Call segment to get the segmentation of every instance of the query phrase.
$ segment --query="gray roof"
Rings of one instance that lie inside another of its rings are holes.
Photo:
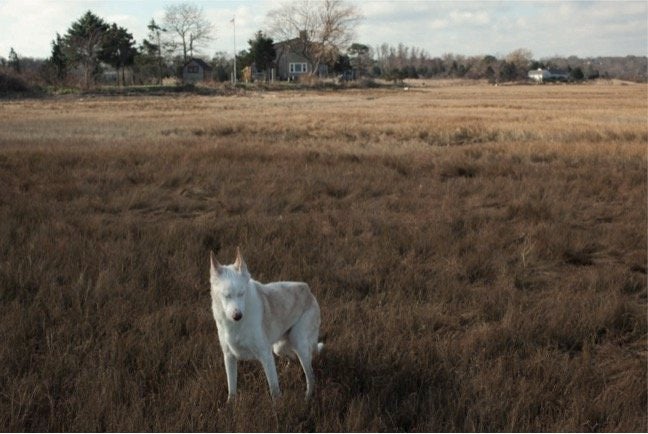
[[[208,64],[201,59],[197,58],[192,58],[183,66],[186,67],[189,63],[193,62],[197,63],[200,66],[205,70],[212,70],[213,68]]]

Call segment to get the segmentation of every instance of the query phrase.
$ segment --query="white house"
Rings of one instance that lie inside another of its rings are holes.
[[[528,72],[529,79],[533,80],[540,83],[548,81],[567,81],[569,78],[569,74],[563,71],[552,69],[545,69],[539,68],[536,70],[532,70]]]

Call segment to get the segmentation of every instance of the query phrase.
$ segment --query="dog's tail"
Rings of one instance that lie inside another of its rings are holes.
[[[323,334],[325,335],[321,335],[320,334],[319,339],[321,339],[317,344],[315,348],[316,348],[316,355],[320,355],[322,352],[325,346],[324,341],[326,341],[327,337],[327,333]]]

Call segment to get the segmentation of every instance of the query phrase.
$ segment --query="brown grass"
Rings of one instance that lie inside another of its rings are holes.
[[[647,199],[648,87],[622,86],[451,87],[427,89],[300,93],[262,93],[236,97],[191,97],[55,99],[6,102],[0,106],[0,382],[0,426],[9,431],[647,431]],[[322,307],[326,351],[317,363],[318,390],[312,403],[301,402],[305,386],[299,366],[278,363],[284,398],[273,411],[262,371],[256,363],[243,363],[239,371],[240,395],[232,409],[225,406],[226,382],[208,293],[208,250],[212,248],[223,261],[232,261],[236,245],[241,245],[254,277],[262,281],[294,278],[309,282]]]

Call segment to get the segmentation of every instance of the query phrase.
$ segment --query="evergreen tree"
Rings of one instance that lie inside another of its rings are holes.
[[[351,70],[351,64],[349,56],[345,54],[342,54],[338,55],[337,59],[333,67],[333,71],[337,74],[342,74],[350,70]]]
[[[570,76],[572,80],[577,81],[582,81],[585,77],[585,76],[581,68],[582,67],[576,67],[570,71]]]
[[[83,75],[83,84],[86,89],[94,82],[94,76],[98,69],[100,61],[103,60],[105,39],[109,29],[109,25],[102,19],[88,11],[78,21],[74,22],[67,32],[63,39],[64,43],[64,52],[65,56],[72,64],[80,67]]]
[[[372,64],[372,60],[370,54],[370,47],[366,45],[358,43],[353,43],[348,49],[347,51],[351,64],[356,70],[359,77],[365,75],[367,68]]]
[[[56,38],[52,42],[52,49],[50,58],[48,59],[48,63],[53,66],[56,79],[61,80],[65,80],[67,73],[67,65],[68,61],[64,53],[63,43],[64,44],[60,34],[56,33]]]
[[[125,29],[113,23],[105,35],[101,59],[115,68],[119,74],[121,68],[121,84],[125,85],[125,67],[133,65],[135,56],[137,52],[135,45],[135,41],[132,35]]]
[[[8,58],[8,66],[12,69],[17,73],[20,73],[21,71],[20,59],[15,51],[12,46],[10,50]]]
[[[147,55],[154,60],[154,64],[157,71],[157,78],[158,84],[162,84],[164,65],[162,34],[166,32],[166,30],[157,24],[153,18],[148,25],[149,32],[148,39],[143,40],[143,47]]]
[[[255,63],[257,70],[269,72],[267,71],[272,68],[276,56],[276,52],[274,46],[274,42],[272,38],[266,36],[262,31],[258,31],[255,35],[255,38],[247,41],[250,47],[249,52],[250,59]]]

